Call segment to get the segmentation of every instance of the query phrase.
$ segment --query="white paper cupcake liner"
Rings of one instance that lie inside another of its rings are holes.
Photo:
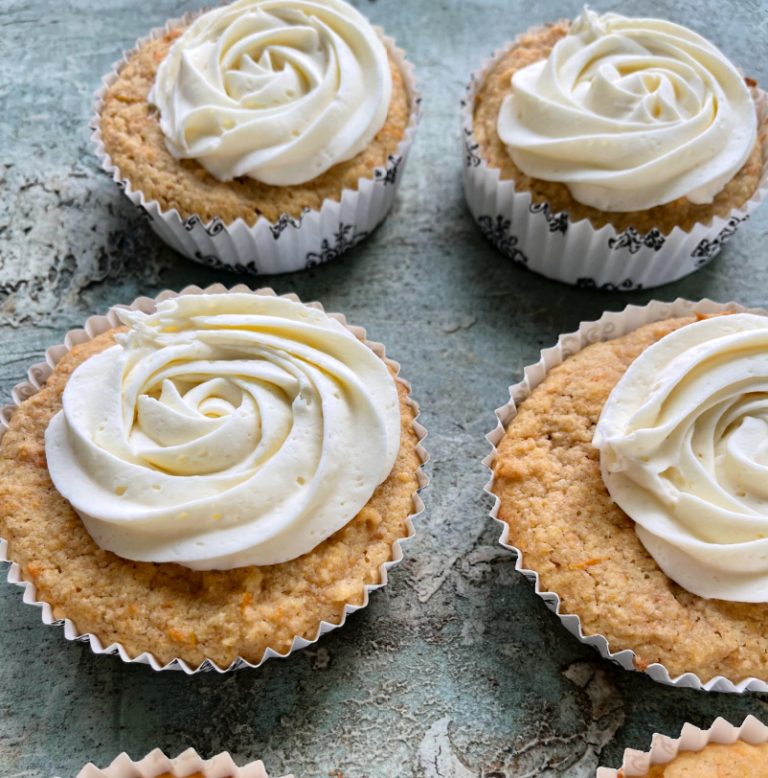
[[[380,582],[376,584],[365,584],[362,604],[345,604],[341,620],[337,623],[321,621],[312,639],[296,635],[289,650],[281,653],[269,647],[258,663],[252,663],[239,657],[228,666],[222,667],[208,658],[195,667],[179,657],[163,665],[150,651],[132,656],[122,644],[117,642],[105,645],[97,635],[80,632],[71,619],[55,619],[50,603],[37,599],[35,585],[23,579],[20,567],[9,557],[7,541],[0,537],[0,562],[10,562],[7,577],[8,582],[24,588],[23,602],[41,608],[42,622],[47,625],[63,626],[65,639],[73,641],[88,642],[93,653],[118,655],[124,662],[146,664],[156,670],[180,670],[189,675],[205,671],[227,672],[244,668],[257,668],[271,658],[285,658],[294,652],[317,642],[321,636],[345,624],[348,615],[368,606],[370,592],[385,586],[388,581],[388,571],[403,559],[403,544],[414,536],[413,520],[425,509],[420,493],[429,481],[423,467],[429,459],[422,443],[428,432],[418,421],[419,405],[410,397],[411,385],[398,375],[397,381],[408,389],[408,403],[415,411],[414,431],[418,439],[417,451],[421,464],[417,472],[418,490],[413,497],[413,508],[406,520],[407,535],[392,544],[392,558],[379,567]],[[155,298],[139,297],[129,306],[115,306],[105,315],[97,315],[89,318],[82,329],[68,331],[63,344],[47,348],[44,362],[33,365],[28,371],[28,380],[17,384],[12,391],[12,403],[0,407],[0,440],[8,428],[13,413],[22,402],[40,390],[61,358],[76,345],[91,340],[101,333],[121,325],[113,308],[126,308],[152,312],[158,302],[181,295],[193,294],[238,292],[272,296],[278,296],[271,288],[253,290],[243,284],[228,288],[221,284],[215,284],[204,289],[192,285],[179,292],[165,290]],[[349,324],[343,314],[329,313],[360,339],[397,374],[400,368],[399,364],[386,356],[384,344],[367,341],[365,328]],[[301,302],[296,294],[280,295],[293,301]],[[320,302],[310,302],[307,306],[324,310]]]
[[[184,778],[198,772],[205,778],[269,778],[262,762],[257,760],[243,767],[238,767],[229,753],[221,753],[208,760],[203,759],[195,750],[190,748],[175,758],[169,758],[160,749],[156,749],[139,761],[134,761],[125,753],[120,754],[108,767],[101,769],[90,763],[79,772],[76,778],[157,778],[164,773],[168,773],[179,778]],[[282,778],[294,778],[291,774]]]
[[[751,312],[768,315],[768,309],[748,308],[734,302],[722,304],[708,299],[696,302],[679,298],[673,302],[653,301],[644,306],[629,305],[621,312],[606,312],[598,321],[582,322],[576,331],[560,336],[555,346],[542,350],[538,363],[525,367],[523,380],[509,387],[510,400],[495,411],[497,422],[495,429],[486,436],[493,449],[483,461],[492,473],[484,489],[495,499],[490,515],[502,528],[500,544],[515,554],[515,569],[533,582],[535,591],[569,631],[582,642],[597,649],[600,655],[628,670],[637,670],[635,662],[636,655],[631,649],[613,650],[604,636],[599,634],[585,635],[578,615],[561,612],[559,596],[554,592],[542,590],[537,572],[525,566],[524,552],[508,543],[509,526],[497,517],[501,500],[492,492],[494,481],[492,467],[496,454],[496,448],[517,411],[517,407],[542,382],[549,371],[592,343],[614,339],[634,331],[648,323],[686,316],[696,313]],[[751,677],[737,682],[721,676],[701,680],[695,673],[686,673],[674,678],[663,664],[653,663],[643,671],[655,681],[666,685],[709,691],[740,693],[749,691],[768,692],[768,680]]]
[[[587,218],[573,222],[566,212],[552,213],[547,203],[533,203],[530,192],[515,190],[514,180],[500,180],[500,169],[490,167],[483,158],[473,131],[473,113],[477,91],[496,62],[518,43],[516,39],[482,63],[480,70],[473,74],[461,103],[461,120],[464,149],[464,191],[470,212],[484,235],[497,249],[515,262],[549,278],[579,287],[609,291],[651,288],[672,282],[708,264],[768,195],[768,132],[762,138],[763,168],[757,190],[744,206],[734,210],[726,217],[715,217],[707,224],[696,224],[688,233],[677,226],[665,236],[656,228],[642,235],[632,228],[620,231],[608,224],[597,230]],[[751,90],[757,107],[759,127],[768,124],[768,94],[755,87]]]
[[[164,210],[156,200],[148,200],[119,170],[105,150],[100,128],[100,117],[104,93],[116,80],[127,59],[143,45],[177,27],[187,25],[201,12],[193,12],[154,29],[112,66],[95,95],[91,123],[97,156],[102,167],[146,217],[152,229],[164,242],[188,258],[218,269],[259,274],[287,273],[314,267],[336,258],[371,234],[387,215],[394,202],[421,115],[421,98],[418,91],[413,67],[402,50],[379,27],[375,28],[403,74],[411,105],[410,121],[394,154],[389,155],[386,165],[375,169],[372,178],[360,178],[356,190],[343,189],[340,200],[325,199],[319,210],[307,208],[298,218],[283,213],[275,223],[261,217],[252,227],[240,218],[228,224],[216,218],[206,224],[195,214],[184,219],[176,209]]]
[[[620,768],[626,778],[646,775],[651,766],[670,763],[680,752],[698,752],[711,743],[729,745],[739,740],[755,745],[768,744],[768,727],[750,714],[738,728],[723,718],[717,718],[709,729],[703,730],[690,723],[684,724],[679,738],[673,738],[657,733],[653,735],[651,749],[645,752],[632,749],[625,749],[622,764]],[[620,770],[601,767],[597,771],[596,778],[618,778]]]

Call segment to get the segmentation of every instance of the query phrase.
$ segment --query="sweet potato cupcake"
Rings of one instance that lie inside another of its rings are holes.
[[[494,473],[488,488],[496,499],[493,515],[503,524],[502,543],[518,552],[517,568],[535,580],[537,591],[559,614],[570,631],[628,669],[644,670],[657,681],[698,688],[729,691],[768,690],[768,553],[764,447],[768,418],[768,319],[765,311],[747,312],[738,306],[676,301],[611,313],[559,339],[510,391],[511,402],[498,411],[499,425],[489,438],[495,449],[487,461]]]
[[[765,95],[741,75],[720,50],[692,30],[663,20],[603,14],[587,9],[576,19],[529,30],[491,59],[471,81],[463,109],[466,158],[465,190],[471,212],[486,236],[511,258],[546,276],[581,286],[630,289],[664,284],[691,272],[711,259],[768,192],[768,110]]]
[[[218,287],[205,294],[196,289],[116,309],[69,336],[65,347],[48,350],[49,365],[32,369],[33,384],[17,390],[18,407],[6,409],[4,434],[0,443],[0,536],[6,541],[11,580],[28,587],[25,599],[43,603],[45,621],[64,620],[68,638],[89,638],[94,649],[162,668],[234,670],[303,647],[345,621],[347,614],[367,604],[370,590],[386,584],[387,568],[401,559],[400,542],[412,534],[411,516],[420,509],[422,451],[415,404],[380,345],[369,343],[340,317],[290,298]]]
[[[745,778],[768,778],[768,728],[753,716],[748,716],[738,728],[722,718],[716,719],[710,728],[704,730],[689,723],[685,724],[679,737],[673,738],[654,734],[650,750],[642,752],[630,748],[625,751],[622,765],[618,770],[603,767],[598,769],[596,778]]]
[[[170,245],[190,257],[209,264],[270,273],[295,270],[327,261],[357,243],[373,230],[391,208],[418,118],[418,102],[411,71],[400,50],[344,0],[237,0],[233,3],[173,21],[140,42],[113,70],[98,93],[94,117],[95,141],[103,166],[150,217],[150,224]]]

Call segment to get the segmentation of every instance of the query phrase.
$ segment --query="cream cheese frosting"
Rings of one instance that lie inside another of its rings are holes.
[[[599,448],[603,480],[613,500],[635,521],[637,536],[667,576],[700,597],[745,602],[768,602],[768,317],[744,313],[709,318],[675,330],[648,348],[633,362],[613,390],[602,411],[592,443]]]
[[[202,570],[281,563],[310,551],[353,518],[391,472],[400,446],[400,412],[396,384],[384,362],[339,322],[319,310],[283,298],[235,293],[182,296],[159,303],[154,314],[119,309],[118,315],[129,331],[115,336],[118,344],[84,361],[67,381],[61,411],[50,421],[45,438],[47,464],[56,489],[74,506],[96,543],[122,557],[138,561],[171,562]]]
[[[160,65],[148,100],[160,110],[160,123],[170,154],[179,159],[194,159],[222,182],[245,175],[271,185],[284,186],[308,182],[338,163],[351,159],[367,147],[386,121],[392,90],[391,75],[386,48],[373,27],[361,14],[343,0],[240,0],[207,12],[195,19],[175,42]]]
[[[627,18],[610,12],[601,16],[586,7],[547,57],[517,71],[512,78],[512,91],[503,101],[497,123],[498,134],[514,162],[528,176],[566,184],[575,200],[603,211],[640,211],[684,197],[693,203],[710,203],[746,162],[758,136],[755,106],[745,81],[721,51],[695,32],[671,22],[649,18]]]

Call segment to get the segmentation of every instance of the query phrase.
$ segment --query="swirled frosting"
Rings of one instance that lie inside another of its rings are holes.
[[[636,522],[636,534],[666,575],[689,591],[702,597],[745,602],[768,602],[768,316],[735,314],[702,320],[675,330],[644,351],[632,364],[610,394],[597,426],[593,442],[600,450],[603,479],[613,500]]]
[[[586,8],[548,56],[514,73],[511,93],[504,98],[498,119],[498,133],[516,165],[528,176],[566,184],[575,200],[604,211],[634,211],[647,209],[683,197],[694,203],[709,203],[745,163],[758,137],[756,111],[748,88],[733,64],[712,44],[686,27],[656,19],[633,19],[610,13],[601,16]]]
[[[343,0],[238,0],[199,16],[174,43],[160,66],[149,99],[160,110],[160,124],[170,153],[178,159],[194,159],[222,182],[245,175],[271,185],[285,186],[307,182],[365,149],[385,123],[391,98],[391,75],[386,48],[368,20]]]
[[[217,295],[186,295],[159,303],[154,314],[123,310],[118,314],[130,331],[116,337],[118,344],[84,361],[66,382],[62,409],[51,421],[46,432],[47,465],[56,488],[76,509],[92,537],[101,547],[132,560],[176,563],[202,570],[279,563],[305,554],[353,518],[392,469],[400,445],[399,401],[395,383],[384,362],[344,326],[321,311],[281,298],[234,293]]]

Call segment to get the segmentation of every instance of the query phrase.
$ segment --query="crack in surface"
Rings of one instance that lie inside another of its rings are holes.
[[[173,253],[163,248],[128,202],[120,202],[121,194],[106,182],[96,179],[76,164],[44,178],[37,176],[18,178],[13,170],[8,168],[6,186],[13,194],[0,201],[0,326],[18,327],[24,325],[64,326],[79,314],[85,316],[104,308],[98,293],[106,283],[145,289],[159,285],[163,273],[175,260]]]

